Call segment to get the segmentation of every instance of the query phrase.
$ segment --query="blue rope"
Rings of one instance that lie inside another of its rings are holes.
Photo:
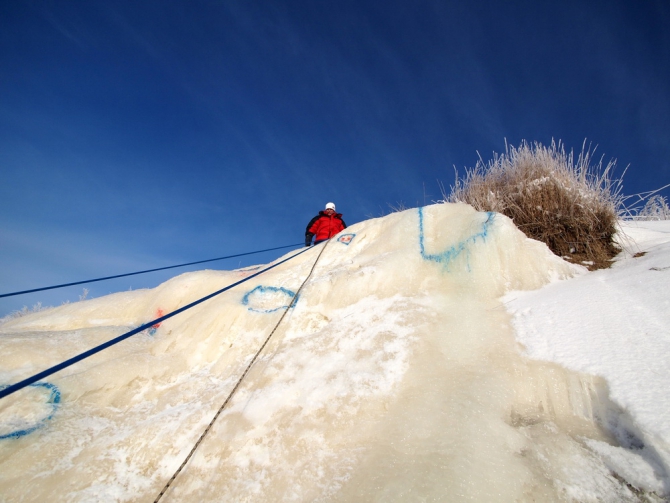
[[[0,399],[5,397],[25,387],[76,363],[134,335],[199,304],[234,287],[251,279],[292,259],[315,247],[309,247],[279,262],[224,288],[206,296],[187,305],[163,316],[149,322],[115,338],[54,366],[30,377],[20,382],[0,390]]]
[[[13,296],[54,289],[83,284],[118,278],[135,275],[158,271],[181,267],[215,261],[260,253],[292,247],[303,246],[303,243],[300,243],[250,252],[232,255],[211,259],[170,266],[122,274],[75,282],[68,283],[33,289],[2,294],[0,294],[0,298]]]

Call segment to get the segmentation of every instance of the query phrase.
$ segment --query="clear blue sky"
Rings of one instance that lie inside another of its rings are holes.
[[[670,182],[670,4],[666,0],[498,1],[356,1],[74,0],[15,0],[0,2],[0,293],[301,242],[307,221],[328,201],[334,201],[349,225],[388,211],[388,203],[412,206],[440,198],[439,180],[448,187],[454,181],[453,168],[473,167],[480,153],[485,160],[522,140],[549,143],[553,137],[578,151],[587,138],[607,160],[616,157],[627,195],[652,190]],[[66,290],[0,300],[0,314],[40,301],[51,305],[79,298],[82,286]],[[92,295],[156,285],[180,270],[89,286]],[[216,263],[206,267],[229,269],[274,258],[277,252],[262,257]]]

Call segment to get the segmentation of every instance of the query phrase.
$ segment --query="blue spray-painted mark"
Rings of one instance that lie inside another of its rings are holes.
[[[423,259],[441,263],[446,267],[461,254],[468,249],[469,245],[475,243],[477,239],[485,240],[487,236],[494,219],[495,213],[491,212],[487,212],[487,219],[483,222],[481,231],[458,243],[452,246],[446,250],[438,254],[430,254],[426,252],[424,241],[424,220],[423,207],[418,208],[419,216],[419,242],[421,255]]]
[[[295,301],[292,305],[293,308],[298,300],[294,291],[281,287],[264,286],[260,285],[245,294],[242,300],[242,305],[249,306],[248,310],[261,313],[270,313],[289,306],[294,297],[296,297]],[[269,308],[264,307],[268,304],[275,304],[275,307]]]
[[[17,438],[27,435],[40,428],[53,417],[60,404],[61,396],[60,392],[57,386],[53,384],[45,382],[39,382],[28,385],[29,387],[40,388],[44,388],[50,391],[49,397],[46,402],[51,406],[51,411],[47,416],[42,418],[33,425],[28,427],[21,426],[19,429],[12,432],[0,435],[0,439]],[[0,390],[9,387],[6,385],[1,385]]]
[[[344,234],[338,237],[337,242],[339,242],[348,246],[357,234],[350,233],[348,234]]]

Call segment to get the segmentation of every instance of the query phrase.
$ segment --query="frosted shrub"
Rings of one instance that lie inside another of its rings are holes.
[[[639,211],[637,215],[637,219],[644,220],[670,220],[670,208],[665,197],[656,195],[649,198],[642,210]]]
[[[524,141],[518,148],[507,146],[505,154],[495,155],[487,164],[480,158],[474,168],[466,170],[465,178],[456,182],[449,195],[444,197],[447,202],[466,202],[479,211],[495,211],[508,216],[528,237],[544,242],[556,254],[577,263],[583,263],[591,269],[607,267],[618,250],[613,242],[619,210],[622,204],[620,182],[613,183],[611,177],[616,162],[611,161],[603,168],[602,159],[592,167],[592,150],[583,148],[575,162],[572,151],[566,153],[562,143],[553,141],[548,148],[536,142],[531,146]]]
[[[43,306],[40,301],[31,308],[24,305],[22,309],[13,311],[0,319],[0,324],[4,323],[10,320],[22,317],[27,315],[46,310],[52,308],[49,306]]]

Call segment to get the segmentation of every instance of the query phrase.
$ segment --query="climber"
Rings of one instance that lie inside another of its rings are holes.
[[[322,211],[309,222],[306,228],[305,239],[305,246],[310,246],[313,237],[315,237],[314,244],[327,240],[347,227],[345,223],[342,219],[342,214],[336,212],[335,203],[329,202]]]

